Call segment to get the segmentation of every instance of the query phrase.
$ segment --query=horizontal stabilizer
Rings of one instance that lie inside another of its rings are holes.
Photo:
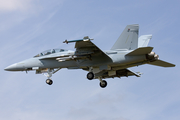
[[[153,47],[140,47],[142,48],[138,48],[131,52],[125,55],[133,56],[131,55],[142,55],[150,53],[152,51]]]
[[[175,67],[175,65],[171,63],[166,62],[161,60],[156,60],[156,61],[148,63],[149,64],[163,67]]]

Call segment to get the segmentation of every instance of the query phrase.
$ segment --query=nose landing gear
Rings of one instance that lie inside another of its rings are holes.
[[[48,78],[46,81],[46,82],[48,85],[52,85],[53,83],[52,78],[51,80],[52,74],[53,74],[60,70],[62,68],[59,68],[55,70],[53,69],[48,69],[45,71],[41,71],[43,74],[44,75]]]

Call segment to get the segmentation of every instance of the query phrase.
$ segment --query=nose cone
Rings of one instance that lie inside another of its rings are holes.
[[[13,64],[9,66],[4,69],[4,70],[9,71],[16,71],[17,67],[16,68],[16,64]]]

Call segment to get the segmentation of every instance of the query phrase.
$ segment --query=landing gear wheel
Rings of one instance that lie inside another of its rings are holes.
[[[89,72],[87,75],[87,79],[91,80],[94,79],[94,73],[93,72]]]
[[[50,79],[47,79],[46,82],[48,85],[52,85],[53,83],[54,82]]]
[[[103,79],[100,83],[100,86],[101,88],[105,88],[107,86],[107,82],[104,80]]]

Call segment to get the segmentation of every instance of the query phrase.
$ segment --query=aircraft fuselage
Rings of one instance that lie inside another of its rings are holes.
[[[175,67],[175,65],[159,59],[159,55],[155,54],[153,51],[152,53],[153,47],[148,47],[149,42],[153,35],[143,35],[138,38],[139,30],[139,25],[135,24],[136,25],[127,25],[122,33],[114,44],[110,50],[103,51],[92,42],[90,38],[86,36],[82,39],[67,41],[69,40],[65,40],[64,43],[75,43],[75,51],[68,50],[62,49],[50,49],[45,51],[38,54],[32,58],[13,64],[5,68],[5,70],[10,71],[28,71],[35,70],[37,74],[41,74],[45,75],[48,79],[46,81],[47,84],[52,85],[53,81],[51,79],[52,75],[58,71],[62,68],[73,69],[81,69],[89,72],[87,75],[87,79],[90,80],[95,79],[99,79],[101,88],[105,88],[107,86],[107,82],[103,79],[109,78],[134,76],[138,77],[142,76],[140,72],[135,72],[129,69],[129,67],[138,66],[144,64],[149,64],[164,67]]]
[[[54,55],[52,54],[40,57],[36,57],[25,60],[11,65],[6,68],[5,69],[5,70],[10,71],[25,71],[38,69],[49,68],[70,68],[68,69],[74,68],[78,69],[89,66],[93,66],[93,67],[105,65],[114,66],[136,66],[144,63],[144,61],[148,61],[147,60],[145,55],[133,56],[126,56],[127,52],[128,53],[132,51],[103,51],[112,59],[110,60],[106,60],[103,58],[96,56],[91,57],[93,58],[87,59],[89,58],[83,59],[79,59],[72,61],[64,61],[60,62],[54,59],[42,59],[45,58],[55,56],[59,56],[63,55],[74,54],[74,52],[70,51],[71,52],[54,53]]]

